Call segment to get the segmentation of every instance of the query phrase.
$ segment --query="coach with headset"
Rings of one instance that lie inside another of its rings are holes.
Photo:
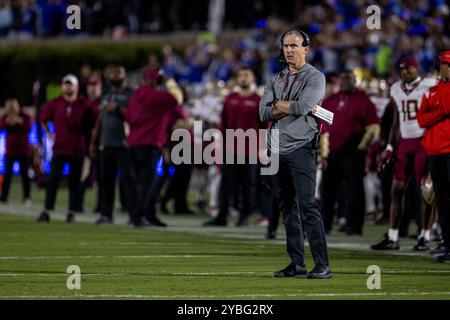
[[[284,221],[287,240],[287,250],[292,262],[285,268],[274,273],[274,277],[307,277],[311,279],[329,279],[332,275],[329,266],[325,233],[321,214],[315,200],[316,177],[315,154],[315,146],[318,136],[317,125],[313,115],[316,105],[320,105],[325,93],[325,76],[310,64],[306,63],[306,57],[310,44],[309,36],[303,31],[294,29],[283,34],[281,38],[281,59],[287,66],[284,70],[274,76],[266,84],[259,108],[260,121],[272,121],[268,139],[268,150],[273,155],[278,153],[279,161],[279,169],[275,177],[274,189]],[[307,236],[315,265],[314,269],[308,273],[305,265],[303,227]],[[273,129],[278,129],[278,139],[273,139]]]

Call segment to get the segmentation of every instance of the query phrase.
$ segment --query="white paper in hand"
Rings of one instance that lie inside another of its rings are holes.
[[[334,113],[327,110],[318,105],[316,105],[316,111],[313,115],[320,119],[321,119],[331,125],[333,122]]]

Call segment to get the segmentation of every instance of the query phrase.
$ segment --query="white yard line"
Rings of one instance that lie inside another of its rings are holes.
[[[141,272],[133,272],[131,273],[82,273],[83,277],[102,277],[125,276],[247,276],[251,275],[256,276],[268,276],[272,277],[273,273],[271,272]],[[48,272],[50,273],[28,272],[7,272],[5,273],[0,273],[0,277],[47,277],[62,276],[67,277],[67,273],[56,273]],[[450,270],[382,270],[382,274],[449,274]]]
[[[57,259],[55,260],[64,259],[105,259],[105,258],[109,259],[113,258],[122,259],[162,259],[169,258],[167,259],[178,258],[186,258],[190,259],[201,258],[207,258],[228,257],[228,255],[204,255],[198,254],[200,255],[124,255],[112,256],[98,255],[76,256],[0,256],[0,260],[46,260]]]
[[[148,242],[143,241],[141,242],[133,241],[128,242],[71,242],[71,245],[90,246],[100,247],[104,246],[113,247],[117,245],[129,246],[133,245],[154,246],[191,246],[191,243],[162,242]],[[0,246],[27,246],[31,244],[27,242],[15,242],[13,243],[0,243]]]
[[[171,273],[165,272],[137,272],[133,273],[83,273],[82,276],[85,277],[98,277],[121,276],[228,276],[232,275],[239,276],[252,275],[271,276],[274,274],[271,272],[169,272]],[[67,273],[43,273],[35,272],[37,273],[29,272],[10,272],[5,273],[0,273],[0,277],[41,277],[47,277],[62,276],[67,277]]]

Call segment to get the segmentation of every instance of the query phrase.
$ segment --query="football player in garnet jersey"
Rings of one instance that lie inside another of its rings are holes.
[[[398,234],[403,210],[402,206],[406,183],[414,173],[416,183],[419,188],[421,180],[427,176],[426,154],[420,143],[425,130],[418,126],[417,115],[423,96],[429,92],[429,88],[436,84],[436,80],[428,78],[420,78],[418,71],[418,63],[414,57],[405,57],[400,60],[399,67],[401,80],[392,85],[390,93],[391,99],[398,109],[394,114],[393,125],[390,132],[389,142],[383,155],[383,160],[380,164],[380,170],[388,162],[394,159],[394,177],[392,187],[392,201],[390,211],[390,226],[388,234],[381,242],[370,247],[374,250],[399,250]],[[420,216],[421,232],[418,238],[418,244],[413,248],[417,251],[425,251],[429,249],[430,231],[432,222],[430,206],[421,198]],[[400,137],[394,147],[398,128],[400,132]]]

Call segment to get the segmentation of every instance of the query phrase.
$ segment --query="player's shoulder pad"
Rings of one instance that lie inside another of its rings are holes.
[[[422,79],[422,85],[430,88],[436,86],[438,83],[437,79],[431,78],[427,78],[429,77]]]
[[[399,80],[392,84],[390,88],[390,92],[389,96],[393,98],[395,94],[399,92],[401,89],[401,80]]]
[[[401,89],[401,82],[402,84],[401,80],[399,80],[394,83],[392,85],[390,89],[391,94],[397,90]]]

